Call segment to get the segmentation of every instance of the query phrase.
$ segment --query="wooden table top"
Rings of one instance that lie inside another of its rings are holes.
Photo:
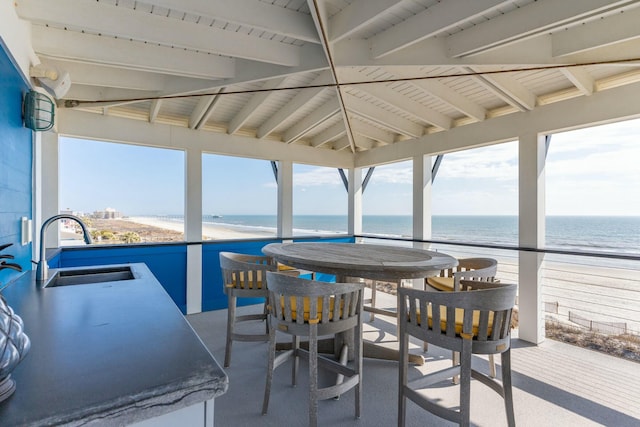
[[[379,280],[395,281],[401,279],[423,278],[438,274],[440,270],[456,266],[458,262],[455,258],[443,253],[414,248],[382,245],[346,243],[302,243],[275,243],[267,245],[262,250],[264,254],[272,257],[281,263],[302,269],[331,274],[341,277],[351,276]]]

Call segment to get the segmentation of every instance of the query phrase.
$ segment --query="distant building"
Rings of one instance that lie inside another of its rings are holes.
[[[85,216],[83,212],[71,210],[70,208],[66,208],[68,209],[60,210],[59,214],[67,214],[76,216],[81,217]]]
[[[107,207],[105,210],[101,211],[95,211],[92,215],[93,218],[100,219],[113,219],[122,218],[122,213],[112,208]]]

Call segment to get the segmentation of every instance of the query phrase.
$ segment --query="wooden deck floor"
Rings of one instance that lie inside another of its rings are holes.
[[[640,364],[550,340],[536,346],[514,339],[512,352],[515,413],[518,426],[640,426]],[[269,415],[260,415],[266,366],[266,343],[240,343],[234,343],[232,366],[227,371],[230,381],[229,391],[215,402],[215,425],[219,427],[258,426],[304,426],[307,422],[307,383],[305,374],[296,388],[290,386],[290,369],[285,365],[277,371],[272,391]],[[358,420],[354,419],[353,391],[349,392],[340,399],[321,402],[319,413],[320,425],[343,426],[396,426],[397,409],[397,362],[365,359],[363,379],[363,416]],[[504,426],[506,422],[501,397],[474,381],[472,385],[472,426]],[[223,360],[226,310],[186,316],[218,361]],[[365,339],[391,346],[396,345],[394,318],[377,317],[373,324],[366,323]],[[432,416],[413,404],[408,403],[407,426],[448,426],[452,424]],[[423,354],[428,362],[423,366],[410,368],[409,375],[419,375],[420,371],[436,369],[450,363],[449,353],[430,345],[429,352]],[[456,407],[457,388],[447,383],[429,390],[429,394]],[[486,368],[486,360],[478,357],[473,362],[480,368]],[[260,310],[261,306],[241,307],[242,312]],[[302,361],[300,370],[304,374],[307,365]],[[421,353],[419,345],[415,343],[414,352]]]

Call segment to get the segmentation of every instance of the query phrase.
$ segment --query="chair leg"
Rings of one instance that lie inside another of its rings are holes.
[[[309,427],[317,427],[318,397],[318,361],[317,338],[317,325],[314,324],[310,325],[309,344],[309,380],[310,384],[309,395]]]
[[[299,358],[300,338],[294,334],[292,337],[293,360],[292,365],[292,386],[296,387],[297,383],[297,377],[299,365]]]
[[[354,365],[356,369],[356,373],[358,376],[358,382],[355,388],[355,415],[358,420],[361,416],[362,398],[361,388],[362,384],[363,353],[362,332],[361,319],[355,329],[354,346]]]
[[[232,346],[232,337],[234,333],[235,320],[236,312],[236,298],[231,295],[228,296],[227,325],[226,343],[225,350],[225,354],[224,367],[227,368],[230,366],[230,361]]]
[[[267,371],[265,390],[262,412],[263,415],[267,414],[269,402],[270,392],[271,387],[272,383],[274,366],[275,361],[276,341],[275,330],[272,329],[269,334],[268,362]]]
[[[268,315],[269,311],[268,304],[268,300],[265,300],[264,306],[263,309],[263,313],[265,321],[265,333],[268,334],[269,334],[269,322]]]
[[[515,427],[515,419],[513,403],[512,383],[511,374],[511,368],[510,349],[508,349],[503,353],[501,355],[501,366],[503,389],[508,425],[511,427]]]
[[[399,360],[398,403],[398,427],[405,427],[406,409],[406,399],[404,389],[407,383],[408,357],[408,338],[402,329],[399,335]]]
[[[423,290],[427,291],[429,287],[428,283],[427,282],[427,278],[425,278],[423,282]],[[423,342],[423,352],[427,352],[428,350],[428,342],[424,341]]]
[[[455,352],[452,352],[452,366],[455,366],[460,365],[460,354],[461,353],[453,351]],[[452,377],[452,383],[455,384],[459,384],[460,380],[459,375],[456,375]]]
[[[472,347],[472,339],[463,339],[463,344],[462,353],[457,353],[461,359],[460,362],[460,426],[469,426],[470,420],[470,394]]]
[[[496,374],[495,361],[494,354],[490,354],[489,357],[489,376],[492,378],[496,378]]]
[[[374,308],[376,307],[376,301],[377,285],[377,281],[373,280],[372,279],[371,290],[371,307]],[[371,311],[370,316],[370,322],[373,322],[375,319],[375,313]]]

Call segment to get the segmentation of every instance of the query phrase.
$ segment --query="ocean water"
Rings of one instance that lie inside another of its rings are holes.
[[[570,216],[547,216],[546,221],[546,248],[554,249],[640,254],[640,217]],[[433,216],[432,221],[432,240],[438,240],[477,243],[485,243],[516,246],[518,242],[518,216]],[[313,215],[303,215],[293,217],[294,235],[301,235],[335,233],[347,233],[347,216]],[[376,216],[364,215],[363,220],[363,233],[394,237],[400,236],[410,238],[412,233],[412,216]],[[234,228],[275,231],[276,227],[276,215],[231,215],[220,217],[205,215],[202,222],[223,225]]]

